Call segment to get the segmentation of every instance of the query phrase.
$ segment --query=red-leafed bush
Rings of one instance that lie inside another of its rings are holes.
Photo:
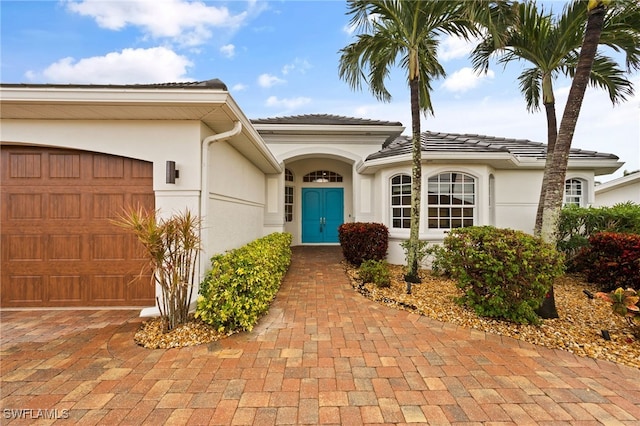
[[[354,222],[356,223],[344,223],[339,228],[339,239],[345,259],[352,264],[358,266],[363,262],[367,260],[385,260],[387,253],[389,236],[388,229],[384,224],[374,223]]]
[[[588,260],[587,279],[591,282],[599,284],[604,292],[612,291],[619,287],[640,287],[640,234],[630,234],[603,232],[591,236],[589,240],[590,247],[584,255]]]

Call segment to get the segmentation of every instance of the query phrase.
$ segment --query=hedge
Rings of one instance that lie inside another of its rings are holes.
[[[274,233],[250,243],[242,247],[211,258],[211,267],[200,285],[199,296],[197,302],[196,317],[213,326],[220,332],[232,332],[240,330],[252,330],[262,314],[268,310],[270,303],[275,296],[291,262],[291,235],[287,233]]]

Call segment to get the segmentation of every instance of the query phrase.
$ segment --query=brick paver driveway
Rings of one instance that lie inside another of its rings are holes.
[[[59,424],[279,424],[469,424],[640,424],[640,370],[605,362],[596,361],[494,335],[463,329],[373,303],[351,289],[340,265],[341,253],[338,247],[296,247],[289,272],[270,311],[253,332],[240,334],[212,345],[168,350],[148,350],[135,346],[131,336],[141,322],[135,310],[65,311],[44,310],[4,311],[1,315],[1,424],[51,423],[54,416]]]

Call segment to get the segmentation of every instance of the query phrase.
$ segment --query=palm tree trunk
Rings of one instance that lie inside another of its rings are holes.
[[[539,200],[535,223],[534,234],[538,236],[541,234],[543,210],[545,197],[548,184],[549,174],[553,160],[553,152],[554,152],[557,135],[557,123],[555,106],[555,102],[551,102],[544,105],[547,119],[548,134],[547,141],[547,149],[545,161],[545,165]]]
[[[408,284],[406,289],[409,294],[411,290],[410,283],[415,283],[420,282],[418,271],[418,257],[420,218],[421,182],[421,139],[419,97],[419,79],[417,75],[410,80],[411,115],[412,121],[412,180],[411,203],[411,212],[409,246],[407,256],[407,273],[404,277]]]
[[[600,38],[605,15],[605,6],[600,4],[589,12],[585,34],[576,69],[559,129],[553,156],[553,163],[550,169],[547,193],[545,197],[541,235],[544,241],[556,244],[558,222],[564,194],[564,185],[570,149],[576,125]]]

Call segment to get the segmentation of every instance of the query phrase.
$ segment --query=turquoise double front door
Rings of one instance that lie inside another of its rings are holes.
[[[339,243],[338,228],[344,221],[344,207],[343,188],[302,188],[302,243]]]

